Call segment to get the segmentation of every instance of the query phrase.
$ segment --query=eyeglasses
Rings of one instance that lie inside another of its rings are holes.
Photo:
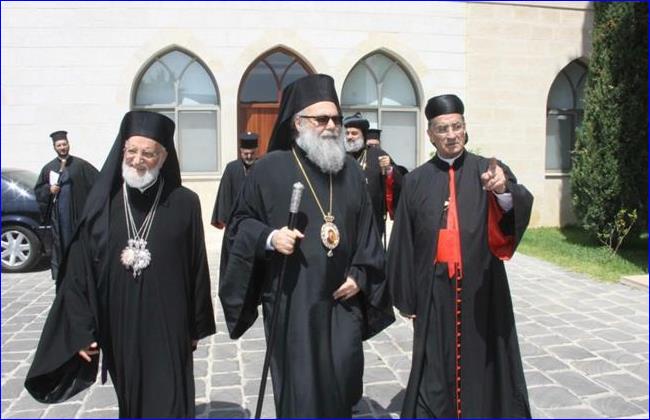
[[[139,150],[135,148],[125,148],[124,153],[127,158],[133,158],[137,156],[139,153],[141,157],[147,160],[152,160],[159,156],[159,152],[146,150]]]
[[[437,134],[442,135],[446,134],[448,131],[450,127],[453,133],[458,133],[463,130],[465,126],[464,122],[460,121],[457,121],[450,124],[441,125],[437,125],[432,127],[433,131]]]
[[[330,120],[337,126],[341,126],[342,124],[343,117],[339,115],[332,116],[324,115],[311,116],[305,115],[299,115],[300,118],[307,118],[315,121],[317,126],[326,126]]]

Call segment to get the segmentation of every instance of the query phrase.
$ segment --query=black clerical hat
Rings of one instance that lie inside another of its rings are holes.
[[[245,149],[254,149],[258,147],[258,134],[253,132],[245,132],[240,134],[240,148]]]
[[[150,138],[159,143],[168,150],[173,146],[173,138],[175,127],[175,123],[169,118],[157,112],[143,111],[136,110],[126,113],[123,118],[120,130],[120,136],[124,142],[130,137],[136,135]]]
[[[380,140],[381,132],[383,130],[377,129],[369,129],[368,132],[366,139],[366,140],[375,139]]]
[[[331,76],[323,74],[311,74],[298,79],[285,87],[283,91],[278,114],[269,143],[268,152],[276,150],[286,150],[290,149],[294,141],[292,137],[292,130],[293,118],[296,113],[309,106],[322,101],[327,101],[335,103],[340,115],[340,106],[337,94],[335,89],[334,80]]]
[[[353,115],[347,117],[343,119],[343,124],[345,128],[352,127],[357,128],[361,130],[363,134],[364,140],[367,136],[369,125],[369,121],[362,117],[361,113],[358,112]]]
[[[55,142],[59,140],[68,140],[67,137],[67,132],[62,130],[58,130],[60,131],[56,131],[50,134],[50,136],[53,142]]]
[[[433,97],[429,99],[425,108],[425,114],[428,121],[440,115],[457,113],[462,115],[464,112],[464,104],[458,96],[451,94],[446,94]]]

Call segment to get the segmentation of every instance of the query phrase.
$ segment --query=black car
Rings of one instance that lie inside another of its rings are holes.
[[[27,170],[2,168],[2,233],[1,237],[2,253],[2,270],[6,272],[17,272],[30,270],[39,262],[44,255],[50,255],[52,240],[51,227],[44,221],[38,204],[36,200],[33,188],[36,183],[37,175]]]

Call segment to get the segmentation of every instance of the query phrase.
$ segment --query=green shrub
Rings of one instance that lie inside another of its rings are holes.
[[[585,92],[585,113],[583,126],[578,136],[574,153],[571,180],[574,207],[580,224],[614,252],[618,249],[630,229],[635,232],[647,230],[647,22],[648,8],[646,3],[636,3],[594,2],[595,18],[593,33],[593,52],[590,60]]]

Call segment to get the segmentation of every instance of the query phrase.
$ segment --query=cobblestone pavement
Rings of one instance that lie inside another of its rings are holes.
[[[517,255],[507,264],[516,315],[520,343],[533,414],[536,418],[594,418],[617,417],[648,418],[648,291],[617,284],[603,284],[530,257]],[[116,397],[109,382],[104,386],[97,384],[68,401],[57,405],[43,405],[33,400],[24,389],[23,383],[54,293],[48,270],[24,274],[3,274],[1,283],[2,323],[2,341],[1,418],[108,418],[117,416]],[[216,294],[217,266],[221,235],[214,229],[208,229],[207,235],[213,284],[218,333],[200,344],[195,356],[196,396],[197,416],[203,418],[249,418],[254,413],[265,345],[260,321],[238,341],[229,340]],[[355,417],[366,418],[398,417],[411,363],[412,328],[408,322],[401,319],[365,344],[364,398],[355,408]],[[275,415],[269,381],[263,415],[271,418]]]

